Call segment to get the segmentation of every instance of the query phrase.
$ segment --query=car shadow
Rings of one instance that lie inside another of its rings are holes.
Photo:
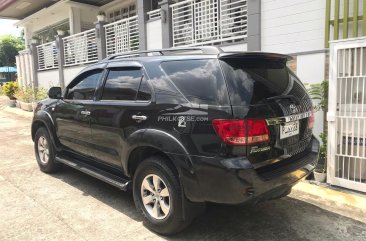
[[[314,205],[290,197],[286,197],[281,199],[260,203],[256,205],[230,206],[212,204],[208,204],[205,212],[193,221],[189,227],[180,233],[169,237],[159,236],[167,240],[344,240],[348,233],[352,233],[352,240],[363,240],[363,236],[366,231],[366,224],[357,221],[346,217],[320,208]],[[142,218],[135,208],[131,191],[126,192],[120,191],[116,188],[94,178],[68,167],[64,167],[64,170],[59,174],[53,174],[53,176],[78,189],[85,195],[91,196],[120,212],[139,222],[142,222]],[[336,228],[334,227],[341,224],[347,227]]]
[[[132,191],[122,191],[115,187],[106,183],[81,172],[72,168],[67,166],[63,166],[63,170],[58,173],[52,174],[53,177],[58,179],[82,191],[83,195],[87,196],[91,196],[120,212],[139,222],[142,222],[142,218],[137,211],[134,204],[132,193]]]

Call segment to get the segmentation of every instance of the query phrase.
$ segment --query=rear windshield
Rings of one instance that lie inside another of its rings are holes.
[[[217,105],[229,105],[229,100],[226,85],[217,59],[206,59],[204,60],[194,60],[174,61],[164,62],[161,64],[163,69],[170,79],[182,93],[190,102],[198,104]]]
[[[281,61],[257,57],[253,58],[245,57],[247,58],[238,58],[226,59],[221,61],[227,82],[228,86],[231,103],[233,105],[241,105],[256,104],[264,100],[269,97],[277,96],[283,93],[288,89],[289,81],[289,73],[285,63]]]

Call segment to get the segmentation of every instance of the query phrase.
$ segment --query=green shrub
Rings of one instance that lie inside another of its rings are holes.
[[[98,11],[98,12],[97,16],[98,15],[106,16],[106,13],[103,11]]]
[[[18,100],[19,98],[19,100],[27,103],[31,103],[34,99],[34,92],[32,87],[30,86],[25,86],[27,87],[19,88],[17,90],[15,95]]]
[[[41,87],[39,87],[34,89],[34,101],[37,102],[48,98],[48,95],[47,90]]]
[[[29,103],[33,102],[37,102],[42,100],[48,98],[48,95],[46,89],[40,87],[38,88],[33,88],[30,86],[25,86],[27,87],[20,88],[19,87],[15,93],[15,97],[19,100],[23,102]]]
[[[326,172],[327,168],[327,127],[326,114],[328,111],[328,101],[329,87],[329,83],[326,79],[320,83],[312,84],[304,84],[307,89],[309,94],[312,99],[317,101],[317,103],[314,107],[315,112],[316,111],[323,111],[323,132],[321,132],[319,137],[320,137],[322,141],[322,145],[320,147],[319,157],[319,161],[317,169],[317,171]]]
[[[4,84],[2,88],[3,93],[8,97],[9,97],[10,100],[15,100],[16,98],[15,99],[15,94],[18,89],[18,84],[15,82],[8,82]]]

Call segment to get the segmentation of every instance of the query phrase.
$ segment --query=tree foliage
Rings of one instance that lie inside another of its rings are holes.
[[[24,45],[23,41],[19,38],[9,35],[5,35],[0,37],[0,66],[14,66],[16,61],[14,56],[18,55],[18,51],[24,49]]]
[[[328,112],[328,105],[329,87],[329,83],[326,79],[320,83],[313,84],[309,84],[305,85],[309,94],[311,98],[317,102],[314,106],[314,110],[317,111],[323,111],[323,131],[321,132],[319,137],[320,137],[322,141],[322,145],[320,146],[319,161],[317,168],[316,166],[317,171],[322,172],[326,172],[327,166],[327,139],[328,135],[327,130],[326,113]]]
[[[312,84],[311,84],[307,86],[306,85],[308,92],[313,100],[317,100],[318,102],[319,103],[315,105],[314,108],[316,111],[323,110],[321,111],[327,112],[328,110],[328,82],[329,81],[325,80],[320,83]]]

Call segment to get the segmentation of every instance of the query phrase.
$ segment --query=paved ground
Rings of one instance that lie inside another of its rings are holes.
[[[198,218],[189,228],[179,235],[169,238],[159,236],[149,231],[142,225],[141,218],[135,210],[131,194],[122,192],[111,186],[68,168],[61,173],[52,176],[44,174],[38,170],[33,152],[33,144],[30,138],[30,118],[9,113],[0,107],[0,240],[142,240],[161,240],[165,239],[178,240],[196,239],[201,240],[307,240],[365,240],[366,234],[366,223],[344,216],[346,212],[340,207],[319,207],[307,202],[305,197],[298,197],[294,194],[284,199],[263,203],[253,207],[234,207],[210,205],[205,214]]]

